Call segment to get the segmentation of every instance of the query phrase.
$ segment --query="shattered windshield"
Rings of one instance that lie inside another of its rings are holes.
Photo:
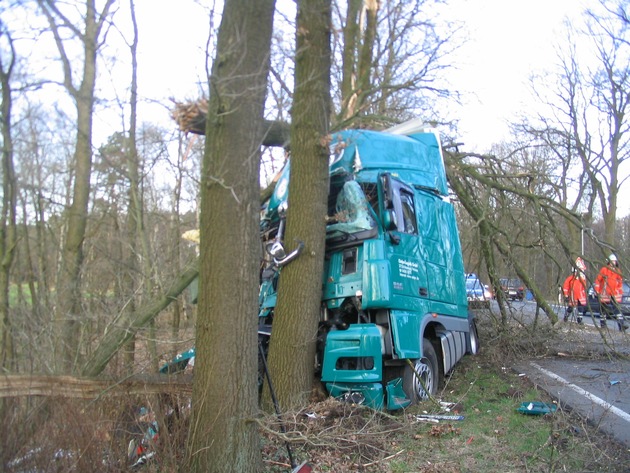
[[[372,214],[372,210],[363,190],[358,182],[352,180],[344,183],[343,187],[337,196],[333,216],[328,219],[332,223],[328,225],[327,232],[329,235],[335,233],[355,233],[375,228],[376,224]]]

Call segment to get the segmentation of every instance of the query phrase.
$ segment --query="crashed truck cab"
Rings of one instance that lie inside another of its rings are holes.
[[[479,349],[474,317],[468,311],[462,255],[453,206],[448,196],[448,188],[439,138],[434,132],[413,132],[404,134],[395,129],[388,132],[350,130],[334,134],[331,149],[328,213],[321,313],[317,345],[316,371],[331,396],[379,408],[398,409],[436,394],[439,382],[467,352],[474,353]],[[282,241],[286,211],[290,202],[288,191],[290,168],[288,163],[262,213],[261,233],[268,261],[261,274],[260,303],[260,333],[271,333],[276,297],[277,280],[283,266],[299,255],[299,248],[287,256]]]

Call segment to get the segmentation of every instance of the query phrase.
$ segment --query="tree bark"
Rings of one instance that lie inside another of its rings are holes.
[[[348,120],[360,113],[365,103],[365,99],[372,88],[370,77],[374,69],[373,58],[377,28],[378,1],[374,0],[349,0],[346,23],[343,29],[344,43],[342,88],[342,105],[340,116],[342,121]]]
[[[128,241],[127,243],[128,251],[122,253],[128,255],[123,259],[124,265],[121,269],[122,283],[120,287],[121,295],[125,305],[123,310],[131,314],[135,313],[138,283],[137,277],[139,273],[138,242],[144,232],[143,205],[140,192],[138,152],[136,143],[137,117],[137,60],[138,32],[134,1],[129,0],[130,11],[133,31],[133,37],[130,47],[131,67],[129,131],[128,138],[125,142],[125,153],[127,161],[128,182],[129,188],[128,192],[127,219],[126,225]],[[136,340],[134,334],[124,348],[124,356],[123,369],[126,374],[132,374],[134,365]],[[144,255],[146,259],[149,255]]]
[[[359,13],[364,0],[348,0],[348,6],[346,14],[346,22],[343,28],[343,36],[344,40],[342,62],[341,97],[341,109],[340,113],[342,120],[349,119],[355,112],[355,104],[356,100],[355,87],[357,79],[356,75],[357,53],[357,49],[360,44]]]
[[[13,157],[13,140],[11,128],[12,91],[11,82],[13,69],[16,59],[11,37],[7,34],[10,52],[8,65],[4,62],[2,54],[0,54],[0,70],[1,100],[0,107],[1,119],[0,124],[2,135],[2,217],[0,223],[0,371],[11,371],[13,367],[13,337],[11,331],[9,296],[10,273],[16,250],[16,185]]]
[[[57,282],[57,302],[54,316],[55,328],[55,354],[57,359],[56,372],[72,372],[76,367],[79,354],[79,342],[81,310],[81,296],[80,273],[83,261],[83,244],[87,225],[92,163],[92,133],[97,52],[101,38],[101,32],[113,4],[115,0],[107,0],[97,14],[95,0],[85,0],[84,30],[80,31],[70,19],[66,17],[53,0],[37,0],[47,18],[59,52],[64,74],[64,86],[75,101],[77,113],[77,129],[75,150],[73,158],[74,172],[74,183],[71,203],[66,213],[67,219],[66,231]],[[77,88],[73,81],[73,71],[70,58],[66,51],[65,35],[61,27],[69,29],[80,42],[83,49],[82,77]]]
[[[149,377],[136,377],[122,381],[107,380],[88,378],[81,378],[70,376],[50,376],[0,375],[0,398],[16,398],[28,396],[40,396],[53,397],[62,396],[68,398],[95,399],[103,396],[118,395],[128,396],[133,395],[145,395],[165,393],[192,394],[192,380],[190,376],[180,375],[175,379],[162,375],[156,375]]]
[[[251,421],[258,412],[257,359],[257,324],[260,251],[259,226],[259,185],[260,149],[264,134],[263,117],[275,0],[226,0],[224,7],[210,83],[206,138],[201,180],[200,245],[200,272],[196,342],[196,356],[191,425],[187,445],[186,461],[182,472],[256,472],[261,470],[261,455],[256,425]]]
[[[206,123],[208,107],[208,100],[202,99],[192,103],[175,103],[175,108],[172,113],[173,117],[178,124],[181,132],[190,133],[201,135],[205,135],[206,131]],[[264,133],[262,143],[263,146],[272,146],[285,147],[288,145],[290,133],[290,125],[286,122],[264,119],[263,124]]]
[[[297,19],[295,85],[291,135],[292,150],[289,201],[285,242],[288,246],[297,240],[303,241],[305,245],[302,255],[282,269],[269,352],[269,365],[280,404],[286,408],[306,401],[312,386],[318,324],[320,313],[322,278],[324,260],[328,186],[329,126],[331,104],[330,89],[331,47],[330,43],[331,7],[330,0],[300,0],[298,4]]]

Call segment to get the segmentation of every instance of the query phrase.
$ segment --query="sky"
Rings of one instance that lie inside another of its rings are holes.
[[[507,134],[506,121],[523,108],[529,97],[527,79],[530,73],[550,67],[555,58],[552,45],[559,35],[564,17],[579,14],[586,0],[449,0],[443,12],[450,18],[463,23],[469,34],[469,41],[460,48],[452,58],[452,63],[457,65],[457,69],[449,73],[449,80],[457,90],[463,93],[463,105],[456,108],[453,113],[460,121],[461,138],[469,150],[484,151]],[[142,93],[148,97],[174,97],[181,100],[197,98],[201,93],[205,74],[204,42],[208,35],[209,26],[205,9],[191,1],[147,0],[136,2],[138,19],[151,18],[150,23],[140,24],[141,75]],[[166,112],[155,110],[150,116]],[[150,14],[160,10],[160,15]]]
[[[509,137],[508,122],[516,117],[519,112],[535,109],[536,103],[528,82],[530,75],[552,69],[557,62],[556,44],[567,34],[564,22],[568,20],[578,24],[582,13],[587,6],[597,4],[597,0],[449,0],[446,10],[452,19],[464,22],[469,34],[469,40],[457,53],[455,59],[459,69],[451,76],[451,81],[464,96],[463,105],[457,107],[455,114],[459,119],[460,142],[464,143],[466,151],[487,152],[493,144]],[[630,180],[620,187],[618,203],[618,217],[630,215]],[[620,179],[626,178],[630,173],[630,162],[620,166]]]
[[[196,98],[200,95],[199,84],[205,82],[205,49],[210,27],[207,9],[190,0],[136,0],[136,14],[139,24],[139,45],[142,79],[143,95],[150,97],[172,96],[179,99]]]
[[[450,79],[456,88],[464,94],[464,105],[458,109],[461,136],[468,149],[483,152],[507,135],[506,122],[531,103],[531,93],[527,83],[530,74],[550,68],[556,59],[553,45],[560,37],[564,19],[574,17],[582,11],[585,1],[579,0],[450,0],[447,12],[454,20],[462,21],[469,32],[469,41],[460,48],[455,57],[458,68]]]
[[[469,34],[469,39],[450,60],[457,68],[449,72],[449,79],[455,89],[464,94],[464,104],[453,113],[459,118],[462,137],[467,146],[484,148],[502,138],[506,131],[505,121],[521,109],[528,96],[526,82],[529,74],[550,66],[554,59],[553,43],[557,39],[565,16],[577,16],[583,9],[583,4],[598,0],[446,0],[443,15],[464,25]],[[194,99],[200,96],[205,88],[205,48],[210,29],[208,11],[214,1],[172,0],[136,0],[135,4],[140,33],[139,56],[140,94],[151,104],[143,104],[145,116],[169,120],[170,97],[180,100]],[[122,31],[131,31],[122,23],[129,20],[126,2],[121,2],[115,21]],[[130,77],[125,71],[124,75],[109,78],[113,83],[126,84]],[[128,60],[128,51],[117,54],[120,61]],[[277,0],[277,5],[290,4],[295,0]]]
[[[443,13],[450,19],[463,24],[469,39],[450,59],[458,67],[449,73],[449,80],[455,89],[462,94],[462,104],[452,104],[452,115],[459,120],[459,141],[464,143],[467,151],[487,152],[494,143],[508,138],[508,122],[519,113],[533,106],[528,80],[529,75],[552,68],[556,60],[555,43],[563,38],[563,21],[578,18],[585,7],[598,0],[447,0]],[[150,23],[140,24],[141,92],[148,97],[160,97],[159,105],[144,105],[152,108],[148,115],[169,120],[168,111],[164,106],[170,96],[179,100],[194,99],[200,96],[205,87],[205,42],[210,27],[206,9],[192,1],[153,0],[136,1],[137,17],[143,19],[151,18]],[[630,213],[630,183],[623,188],[621,202],[629,202],[619,208],[620,217]],[[278,0],[278,4],[285,2],[294,0]],[[159,15],[151,14],[159,10]]]
[[[561,38],[562,24],[565,18],[578,16],[586,4],[598,0],[447,0],[443,14],[463,24],[469,35],[469,41],[459,48],[450,61],[458,67],[449,73],[449,82],[464,96],[462,105],[452,104],[452,115],[459,119],[460,141],[465,144],[466,150],[484,152],[493,144],[507,137],[507,122],[519,112],[531,105],[531,93],[527,85],[528,75],[551,67],[555,59],[553,44]],[[205,89],[205,43],[211,27],[207,10],[213,2],[197,2],[190,0],[135,0],[140,33],[139,66],[140,95],[146,99],[140,106],[140,115],[168,126],[176,127],[170,116],[171,98],[184,101],[199,98]],[[117,121],[113,130],[108,125],[111,118],[102,116],[94,129],[102,134],[102,141],[119,128]],[[111,83],[126,84],[129,76],[110,77]],[[115,22],[124,21],[125,17],[121,8]],[[630,188],[624,201],[630,203]],[[623,209],[623,215],[630,213],[630,209]],[[277,0],[278,4],[294,0]],[[128,57],[126,50],[119,56]],[[121,30],[130,30],[121,25]]]

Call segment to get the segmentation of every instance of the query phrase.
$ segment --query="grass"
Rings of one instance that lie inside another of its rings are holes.
[[[546,466],[554,455],[554,444],[548,440],[552,437],[556,420],[553,416],[526,416],[516,410],[523,401],[549,401],[544,394],[523,382],[518,376],[505,370],[497,371],[476,358],[466,358],[454,375],[447,394],[462,396],[457,400],[466,419],[459,423],[456,435],[445,436],[427,435],[432,452],[440,452],[433,461],[456,463],[462,471],[531,471],[538,466]]]
[[[566,411],[560,405],[555,413],[544,415],[525,415],[516,410],[522,402],[539,401],[553,403],[548,395],[493,359],[493,353],[483,353],[479,356],[465,358],[457,367],[440,394],[440,400],[455,403],[455,409],[465,417],[463,421],[442,421],[438,424],[418,422],[416,414],[439,413],[434,403],[427,402],[398,413],[377,413],[355,405],[335,413],[331,403],[322,411],[315,405],[309,407],[317,413],[328,418],[327,424],[306,428],[298,413],[292,417],[299,420],[288,429],[306,436],[308,440],[294,442],[300,459],[309,459],[316,471],[329,472],[357,471],[372,472],[390,472],[455,473],[492,471],[513,472],[630,472],[630,452],[612,440],[604,437],[577,415]],[[348,439],[352,439],[355,455],[349,456],[345,453]],[[356,431],[369,431],[374,435],[356,439]],[[286,471],[272,468],[266,471]],[[320,448],[323,443],[329,446],[325,449]]]
[[[289,439],[297,464],[307,459],[316,472],[452,473],[501,472],[630,472],[630,452],[604,436],[578,416],[559,407],[555,413],[542,416],[524,415],[516,410],[522,403],[533,401],[554,402],[547,395],[511,369],[506,353],[516,356],[530,356],[541,343],[531,338],[526,339],[507,336],[509,346],[497,339],[483,346],[480,356],[466,356],[456,367],[438,396],[438,400],[453,403],[452,412],[441,412],[435,403],[427,402],[399,412],[380,412],[330,399],[320,400],[285,416],[286,436],[282,436],[279,422],[273,413],[261,414],[259,421],[264,472],[290,472],[284,438]],[[21,456],[25,458],[38,447],[43,449],[28,467],[35,471],[48,471],[49,465],[39,470],[33,468],[53,458],[59,448],[82,453],[80,457],[71,457],[55,460],[57,471],[90,471],[89,466],[99,463],[99,471],[121,471],[126,463],[126,448],[135,426],[132,413],[141,405],[153,407],[162,426],[167,424],[155,398],[104,398],[96,402],[56,399],[35,408],[32,399],[16,401],[24,410],[12,409],[14,413],[23,412],[23,417],[4,418],[5,432],[0,437],[0,452],[11,453],[3,461]],[[138,470],[143,472],[176,471],[185,450],[188,411],[184,408],[182,415],[160,439],[157,449],[159,461]],[[428,413],[452,414],[457,412],[466,417],[461,421],[420,422],[416,415]],[[27,428],[36,414],[46,418],[34,432]],[[104,450],[112,464],[101,464]],[[180,399],[179,405],[187,406],[187,399]]]
[[[27,306],[32,306],[32,295],[29,287],[27,283],[23,283],[19,288],[16,284],[11,284],[9,287],[9,302],[11,307],[14,307],[20,303],[26,302]]]
[[[421,471],[429,462],[447,465],[439,471],[500,471],[504,472],[537,471],[628,471],[630,467],[630,456],[627,451],[609,440],[604,447],[595,440],[602,440],[598,434],[580,418],[560,408],[553,414],[539,416],[525,415],[516,410],[523,402],[538,401],[553,402],[545,392],[539,390],[510,370],[491,363],[482,357],[466,357],[452,377],[444,395],[446,401],[454,395],[466,418],[457,424],[457,430],[452,434],[446,427],[447,435],[434,434],[435,427],[425,427],[417,432],[426,442],[415,447],[413,460],[409,462],[407,471]],[[599,462],[604,458],[615,459],[612,465],[610,461]]]

